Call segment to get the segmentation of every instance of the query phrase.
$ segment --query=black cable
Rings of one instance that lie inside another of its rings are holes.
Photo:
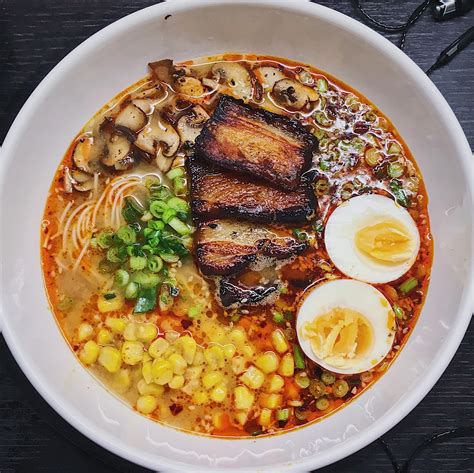
[[[438,443],[454,438],[474,436],[474,426],[468,426],[466,427],[461,427],[452,429],[438,433],[425,440],[415,448],[407,460],[402,467],[400,466],[387,443],[383,439],[379,439],[379,442],[389,459],[393,467],[394,473],[410,473],[411,468],[413,463],[421,452],[433,444]]]
[[[402,51],[405,45],[407,32],[410,27],[419,20],[422,15],[434,0],[424,0],[412,13],[404,24],[398,25],[389,25],[381,22],[373,17],[362,8],[361,4],[361,0],[352,0],[355,8],[371,25],[385,32],[398,33],[402,33],[399,43],[399,47]]]

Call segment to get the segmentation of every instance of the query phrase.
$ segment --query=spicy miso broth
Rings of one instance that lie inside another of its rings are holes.
[[[415,160],[389,119],[364,97],[340,81],[311,66],[268,56],[226,54],[178,63],[166,59],[150,64],[150,74],[115,97],[84,126],[67,150],[54,177],[46,204],[42,228],[42,261],[45,284],[53,314],[77,359],[130,407],[153,420],[188,431],[220,436],[258,436],[287,430],[319,420],[351,401],[384,374],[406,341],[421,310],[429,281],[433,253],[425,187]],[[344,302],[322,300],[330,291],[313,292],[322,311],[314,314],[311,293],[334,281],[350,281],[353,300],[358,298],[357,283],[379,294],[392,325],[379,330],[374,320],[378,315]],[[382,337],[388,344],[380,359],[372,360],[362,372],[360,360],[369,359]],[[309,300],[309,322],[297,332],[297,321],[306,307]],[[346,243],[352,229],[337,237],[337,227],[351,224],[355,242]],[[303,339],[312,347],[302,350]]]

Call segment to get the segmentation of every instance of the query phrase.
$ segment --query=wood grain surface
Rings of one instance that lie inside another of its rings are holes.
[[[85,39],[108,24],[134,11],[157,2],[140,0],[129,1],[119,0],[46,0],[40,1],[0,0],[0,142],[26,99],[49,71],[68,53]],[[83,437],[59,417],[41,398],[23,375],[0,336],[0,473],[19,472],[143,472],[148,471],[115,457]],[[419,443],[433,434],[453,427],[474,426],[474,322],[470,327],[452,363],[427,397],[398,425],[383,437],[398,461],[402,463]],[[474,144],[474,43],[444,68],[433,73],[431,78],[452,107],[462,126],[472,148]],[[474,23],[474,10],[467,15],[444,23],[436,23],[427,12],[413,28],[407,38],[406,53],[425,70],[431,65],[440,51]],[[413,473],[444,472],[457,473],[474,472],[474,442],[472,437],[435,445],[420,456],[411,469]],[[350,457],[320,471],[327,473],[354,473],[391,472],[393,466],[377,441]],[[372,15],[385,22],[402,23],[420,0],[367,0],[362,3]],[[357,18],[350,0],[323,0],[317,2]],[[398,35],[388,34],[388,38],[396,43]]]

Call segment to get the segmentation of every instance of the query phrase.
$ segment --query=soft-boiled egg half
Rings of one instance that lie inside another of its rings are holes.
[[[420,245],[420,238],[418,229],[413,219],[407,210],[391,199],[381,195],[372,194],[355,197],[345,202],[334,210],[327,221],[325,233],[325,246],[330,258],[336,267],[345,275],[363,281],[376,284],[386,283],[397,279],[407,272],[416,260]]]
[[[369,370],[382,361],[390,351],[394,338],[396,327],[395,316],[390,304],[381,292],[369,284],[359,281],[347,279],[337,279],[321,283],[316,286],[307,294],[299,308],[297,318],[297,333],[300,344],[306,355],[322,367],[330,371],[343,374],[354,374]]]

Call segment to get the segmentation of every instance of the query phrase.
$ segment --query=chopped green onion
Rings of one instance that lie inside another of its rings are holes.
[[[116,271],[114,279],[115,283],[119,286],[125,286],[128,284],[129,280],[129,273],[123,269],[120,269]]]
[[[322,382],[318,380],[314,379],[310,381],[309,391],[314,398],[318,399],[324,395],[326,394],[326,385]]]
[[[186,179],[183,177],[178,177],[173,180],[173,190],[177,195],[181,195],[185,194],[187,190],[187,186]]]
[[[388,152],[390,154],[396,154],[396,155],[400,154],[402,150],[399,144],[395,142],[392,142],[389,147]]]
[[[156,297],[157,299],[156,291],[156,287],[152,287],[150,288],[146,288],[140,289],[137,300],[134,310],[135,313],[143,313],[148,312],[154,309],[156,305]]]
[[[162,279],[159,275],[155,273],[151,273],[143,271],[137,271],[131,275],[132,281],[137,283],[144,288],[148,288],[156,286],[160,283]]]
[[[313,115],[317,123],[322,126],[328,126],[331,124],[331,120],[327,117],[326,113],[322,111],[317,111],[319,112],[315,112]]]
[[[312,134],[319,140],[326,136],[326,133],[322,130],[319,128],[315,128],[312,130]]]
[[[150,203],[150,212],[153,216],[157,218],[161,218],[161,216],[168,208],[167,204],[164,202],[160,200],[155,200]]]
[[[194,319],[194,318],[198,318],[200,316],[201,312],[200,308],[196,306],[193,306],[188,309],[188,314],[187,312],[188,317]]]
[[[298,240],[303,241],[303,242],[308,240],[308,234],[300,229],[293,229],[293,234]]]
[[[415,277],[410,277],[402,283],[399,287],[400,291],[404,294],[408,294],[410,292],[418,286],[419,282]]]
[[[323,372],[321,376],[321,380],[325,385],[329,385],[333,384],[336,380],[336,378],[334,375],[334,374],[327,372]]]
[[[316,408],[321,411],[327,410],[329,408],[330,404],[329,400],[325,397],[322,397],[316,401]]]
[[[272,310],[273,317],[273,321],[278,324],[282,324],[285,322],[285,318],[283,314],[283,313],[280,312],[275,310]]]
[[[295,376],[295,382],[300,388],[304,389],[308,388],[310,384],[310,380],[306,373],[304,372],[298,372]]]
[[[171,192],[169,188],[163,185],[159,185],[157,186],[153,186],[150,188],[151,194],[151,199],[154,200],[158,200],[165,201],[169,198],[171,197]]]
[[[407,208],[409,203],[407,195],[397,180],[392,180],[390,183],[390,187],[397,202],[399,204]]]
[[[160,272],[163,267],[163,261],[159,256],[155,255],[148,259],[148,265],[147,263],[148,268],[151,272],[156,273]]]
[[[186,213],[189,211],[189,206],[187,202],[185,200],[178,197],[172,197],[167,203],[168,207],[173,209],[177,211],[180,211]]]
[[[334,382],[332,389],[333,395],[339,398],[343,397],[347,394],[349,390],[349,386],[347,382],[343,379],[339,379]]]
[[[393,178],[398,178],[402,176],[404,172],[404,165],[398,162],[392,162],[388,167],[388,175]]]
[[[102,249],[106,249],[109,248],[112,244],[112,240],[113,232],[110,230],[104,230],[97,235],[96,238],[97,245]]]
[[[187,225],[178,218],[177,217],[173,217],[168,223],[177,233],[183,236],[187,235],[192,232],[191,231],[191,230],[188,225]]]
[[[179,255],[170,254],[166,253],[160,253],[160,257],[166,262],[169,263],[175,263],[179,261]]]
[[[167,172],[166,175],[168,178],[168,179],[172,180],[178,177],[182,177],[185,173],[183,168],[181,167],[176,167]]]
[[[131,197],[127,197],[125,200],[125,203],[122,210],[122,215],[126,222],[129,223],[135,222],[141,218],[144,212],[141,207],[135,199]]]
[[[306,365],[304,355],[299,345],[294,344],[296,345],[293,345],[294,355],[295,367],[299,369],[305,369]]]
[[[290,413],[290,409],[288,408],[285,408],[277,410],[276,415],[276,417],[277,421],[281,422],[288,421]]]
[[[125,226],[120,227],[118,231],[117,230],[117,235],[126,245],[130,245],[136,242],[136,234],[133,228],[129,225],[125,225]]]
[[[105,294],[104,295],[104,299],[109,300],[111,300],[117,297],[115,293],[107,293]]]
[[[119,251],[119,248],[115,247],[111,247],[107,252],[107,260],[112,263],[119,263],[123,261],[124,259]]]
[[[129,299],[133,299],[137,297],[139,289],[139,285],[137,283],[133,282],[129,282],[126,287],[125,290],[125,298]]]
[[[133,271],[139,271],[143,269],[147,266],[147,260],[145,257],[141,256],[131,256],[129,260],[130,269]]]
[[[117,264],[119,263],[113,263],[106,259],[104,259],[99,262],[98,267],[99,271],[102,273],[108,273],[113,272],[116,268],[117,270]]]
[[[146,222],[147,222],[153,219],[153,215],[149,212],[147,212],[141,217],[141,221]]]
[[[326,171],[330,170],[330,164],[326,161],[321,159],[318,164],[319,168],[324,171]]]
[[[159,231],[164,229],[165,227],[165,223],[160,220],[151,220],[153,221],[149,221],[148,224],[147,223],[149,229],[157,230]]]
[[[169,208],[168,208],[163,212],[162,217],[162,219],[164,223],[169,223],[172,218],[176,216],[176,210]]]
[[[327,92],[328,90],[328,82],[327,80],[323,78],[319,78],[317,81],[317,87],[320,92]]]
[[[393,311],[394,311],[396,317],[400,319],[403,319],[404,314],[404,310],[399,306],[398,305],[394,305],[393,307]]]

